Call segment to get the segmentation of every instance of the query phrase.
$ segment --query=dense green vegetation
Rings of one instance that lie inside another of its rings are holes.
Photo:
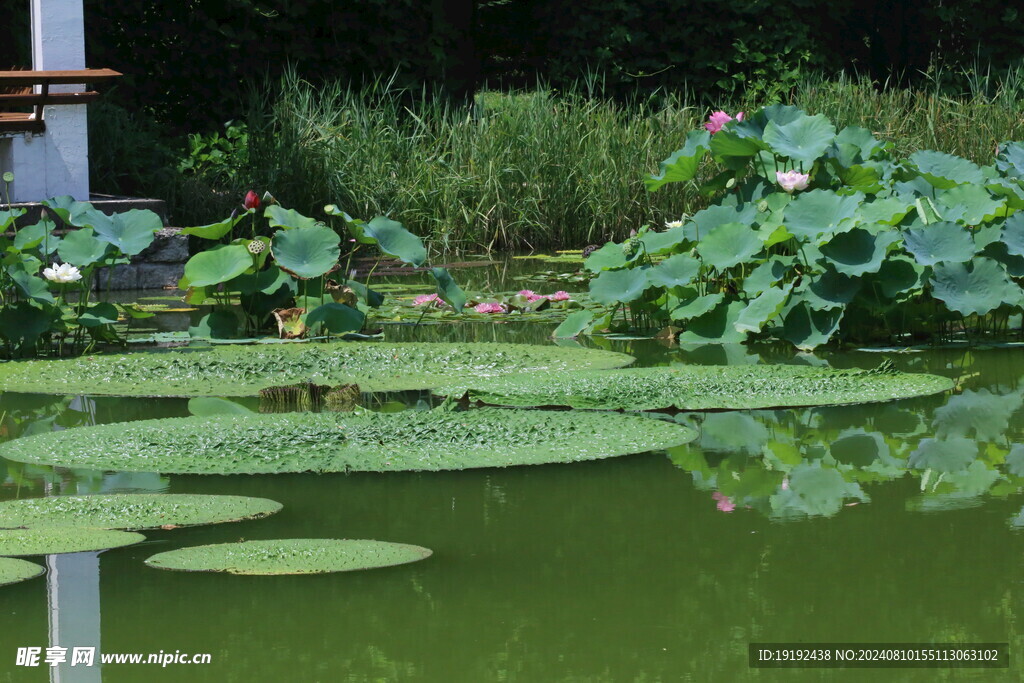
[[[580,85],[561,89],[535,87],[512,94],[481,92],[468,110],[434,99],[413,98],[388,80],[363,88],[314,86],[291,74],[251,102],[244,136],[236,120],[229,127],[194,138],[189,148],[157,157],[139,155],[138,148],[154,149],[152,131],[141,114],[129,119],[113,107],[95,108],[89,122],[107,142],[92,167],[104,190],[168,197],[174,225],[198,225],[219,220],[236,208],[248,189],[271,190],[282,203],[312,217],[324,218],[323,206],[332,202],[353,216],[387,215],[428,240],[431,249],[580,247],[622,237],[646,223],[658,225],[703,208],[708,200],[688,185],[652,195],[644,190],[643,178],[707,116],[708,103],[694,95],[660,93],[624,101],[606,99]],[[944,151],[984,164],[992,163],[997,142],[1024,138],[1021,98],[1024,72],[1015,71],[1000,79],[974,74],[961,95],[942,87],[941,73],[928,84],[912,89],[877,89],[867,78],[809,79],[776,96],[811,113],[824,113],[839,127],[863,126],[894,146],[893,155],[901,158],[921,149]],[[772,99],[752,90],[715,102],[715,109],[752,112]]]

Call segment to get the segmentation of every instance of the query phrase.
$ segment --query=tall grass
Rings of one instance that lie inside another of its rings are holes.
[[[425,237],[439,250],[575,248],[624,236],[644,223],[660,224],[701,208],[707,202],[690,187],[669,186],[654,194],[646,192],[642,179],[683,142],[687,131],[699,126],[709,111],[693,97],[666,93],[625,104],[590,96],[585,84],[573,91],[555,93],[541,86],[524,93],[482,92],[471,107],[452,107],[439,98],[401,91],[385,80],[359,90],[333,85],[317,88],[292,75],[254,99],[249,116],[249,161],[238,187],[206,187],[200,182],[178,188],[173,214],[178,224],[196,224],[216,219],[214,208],[227,215],[245,189],[270,190],[285,205],[318,216],[324,204],[335,203],[352,215],[365,218],[385,213]],[[876,89],[869,81],[844,76],[806,81],[789,94],[788,101],[813,113],[826,113],[838,126],[861,125],[894,142],[902,155],[923,148],[938,149],[990,164],[998,141],[1024,138],[1021,97],[1024,86],[1024,70],[997,81],[986,74],[971,74],[969,92],[953,96],[938,86],[924,90]],[[719,105],[727,111],[752,110],[765,103],[747,100]]]

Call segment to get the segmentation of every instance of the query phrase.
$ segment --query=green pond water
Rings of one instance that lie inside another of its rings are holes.
[[[1024,348],[942,349],[916,353],[836,352],[801,356],[781,349],[733,347],[669,348],[653,340],[587,340],[581,343],[632,353],[641,365],[783,362],[869,368],[890,357],[900,370],[930,372],[961,379],[958,392],[888,404],[774,411],[728,412],[680,417],[702,431],[698,442],[671,450],[578,464],[430,473],[229,476],[174,476],[59,470],[0,461],[0,500],[47,495],[134,491],[249,495],[275,499],[285,508],[265,520],[149,533],[142,544],[98,554],[51,558],[51,575],[0,589],[0,681],[48,681],[50,669],[14,666],[18,646],[97,645],[106,653],[211,653],[213,663],[62,668],[61,681],[848,681],[1019,680],[1024,649],[1024,494],[1024,417]],[[423,562],[380,570],[304,577],[255,577],[177,573],[147,568],[144,559],[178,547],[243,540],[312,537],[367,538],[426,546],[435,554]],[[748,642],[1009,642],[1010,669],[750,669]],[[55,428],[188,414],[186,400],[0,395],[1,439]],[[552,324],[389,326],[389,340],[548,342]],[[370,405],[389,410],[422,407],[429,398],[414,392],[373,398]],[[469,286],[519,288],[498,268],[464,274]],[[576,286],[530,284],[542,292]]]

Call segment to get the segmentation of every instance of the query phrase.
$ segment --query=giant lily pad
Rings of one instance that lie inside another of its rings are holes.
[[[219,572],[242,575],[286,575],[330,573],[387,567],[423,560],[432,554],[431,550],[418,546],[369,540],[329,539],[287,539],[250,541],[183,548],[154,555],[145,561],[151,567],[169,570]]]
[[[33,563],[22,560],[9,558],[0,558],[0,586],[16,583],[37,577],[44,573],[45,569],[41,566]]]
[[[161,396],[255,396],[260,389],[304,382],[326,385],[358,384],[364,391],[393,391],[428,388],[464,377],[489,377],[516,372],[615,368],[630,364],[632,357],[614,352],[533,345],[472,343],[465,344],[340,342],[327,344],[284,344],[245,346],[223,346],[215,348],[83,357],[72,359],[0,363],[0,390],[41,393]]]
[[[42,528],[12,529],[0,529],[0,556],[30,556],[98,551],[130,545],[143,541],[145,537],[140,534],[114,530],[81,528],[65,529],[40,527]]]
[[[443,410],[384,413],[289,413],[177,418],[112,424],[45,433],[0,444],[0,456],[14,460],[102,470],[213,474],[307,472],[444,470],[581,461],[667,448],[691,441],[696,433],[684,426],[635,416],[485,409],[462,412]]]
[[[35,527],[85,527],[103,529],[141,530],[165,527],[197,526],[262,518],[279,511],[283,505],[269,499],[235,496],[187,494],[110,494],[106,495],[62,496],[16,500],[0,503],[0,528]]]
[[[676,409],[685,410],[754,409],[879,402],[943,392],[953,388],[952,380],[932,375],[900,373],[885,365],[874,370],[841,370],[804,366],[778,365],[743,365],[739,366],[701,366],[638,368],[595,372],[583,371],[535,376],[523,374],[475,382],[442,386],[435,391],[443,396],[468,394],[469,398],[489,404],[512,406],[562,406],[587,409],[642,410]]]

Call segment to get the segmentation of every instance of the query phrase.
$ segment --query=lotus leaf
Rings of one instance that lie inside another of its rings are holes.
[[[435,392],[442,395],[461,395],[467,391],[470,398],[489,404],[513,406],[564,406],[576,408],[615,410],[733,410],[880,402],[948,391],[954,386],[952,380],[932,375],[900,373],[885,366],[872,370],[847,370],[789,365],[742,365],[738,366],[692,366],[550,373],[542,377],[524,374],[439,387]]]
[[[898,255],[887,259],[879,270],[873,277],[873,281],[877,283],[883,296],[889,299],[894,299],[900,294],[921,288],[923,284],[923,277],[925,268],[906,256]]]
[[[646,186],[649,191],[655,191],[667,183],[691,180],[696,175],[700,162],[709,149],[710,141],[710,135],[707,130],[689,132],[684,147],[671,155],[660,164],[660,174],[648,177],[645,181]]]
[[[281,504],[268,499],[236,496],[190,494],[102,494],[104,495],[63,496],[21,499],[0,503],[0,528],[34,527],[82,527],[102,529],[141,530],[171,526],[175,527],[207,525],[262,518],[281,510]]]
[[[723,270],[746,261],[762,250],[764,246],[756,231],[741,223],[725,223],[714,228],[699,242],[698,249],[705,264]]]
[[[96,551],[132,545],[146,539],[140,534],[106,529],[84,528],[69,529],[46,527],[20,529],[0,529],[0,556],[32,556]]]
[[[1009,254],[1020,256],[1024,256],[1024,213],[1016,213],[1005,220],[1002,230],[1002,239],[1005,244]]]
[[[765,324],[776,317],[782,309],[792,288],[792,284],[782,288],[770,288],[751,301],[747,305],[740,313],[737,320],[734,324],[735,329],[740,332],[750,332],[755,333],[759,332]]]
[[[947,307],[964,315],[974,313],[980,315],[990,312],[1004,302],[1015,303],[1019,301],[1022,293],[1020,287],[1011,281],[1002,266],[992,259],[977,257],[968,264],[943,262],[935,265],[931,282],[933,296],[945,303]]]
[[[220,572],[239,575],[286,575],[327,573],[387,567],[424,560],[432,554],[431,550],[418,546],[369,540],[331,539],[288,539],[284,540],[264,540],[189,547],[157,554],[146,560],[148,566],[166,570]]]
[[[646,271],[648,280],[651,285],[665,288],[687,285],[698,275],[701,263],[688,254],[676,254],[659,263]]]
[[[803,281],[797,291],[801,299],[813,310],[822,311],[840,308],[852,301],[861,287],[861,281],[857,278],[841,274],[829,268],[813,279],[809,277]]]
[[[832,143],[836,134],[835,128],[825,115],[808,116],[802,113],[799,117],[785,123],[769,121],[765,127],[763,136],[764,142],[771,146],[774,152],[797,162],[813,163]]]
[[[946,153],[928,150],[922,150],[911,155],[909,161],[930,184],[937,188],[949,188],[962,184],[981,184],[985,181],[981,168],[972,162]]]
[[[849,231],[837,234],[826,244],[820,248],[821,252],[831,266],[839,273],[850,276],[860,276],[866,273],[877,272],[880,268],[889,246],[899,239],[899,235],[893,231],[877,234],[872,234],[863,228],[855,228]]]
[[[942,192],[937,196],[937,200],[944,214],[950,215],[952,211],[963,211],[962,220],[969,225],[976,225],[992,220],[998,216],[1005,215],[1004,201],[994,198],[983,186],[975,185],[960,185]]]
[[[237,277],[253,266],[253,258],[243,245],[231,244],[233,245],[220,245],[192,256],[186,264],[184,271],[184,279],[190,287],[202,287],[219,284]]]
[[[831,337],[838,329],[844,313],[844,309],[840,308],[825,310],[814,309],[807,300],[796,302],[784,315],[783,337],[792,343],[800,350],[809,351],[828,342]]]
[[[788,231],[800,239],[815,240],[822,235],[829,236],[845,228],[845,222],[853,218],[865,197],[861,192],[845,196],[841,196],[829,190],[815,190],[801,194],[785,208],[785,224]]]
[[[743,301],[722,301],[709,311],[693,319],[687,324],[686,329],[679,337],[680,343],[708,343],[717,344],[740,343],[746,339],[746,333],[738,330],[736,325],[739,321],[741,312],[747,307]],[[674,310],[673,315],[678,312]]]
[[[904,246],[920,265],[930,266],[940,262],[950,262],[961,263],[971,260],[978,250],[969,231],[964,227],[952,222],[940,222],[908,230],[904,237]]]
[[[247,346],[220,346],[209,349],[186,349],[64,359],[0,363],[0,390],[30,392],[49,391],[74,394],[162,396],[254,396],[263,388],[305,382],[327,385],[357,384],[365,391],[393,391],[428,388],[463,376],[486,377],[516,372],[623,367],[634,359],[624,354],[598,350],[569,349],[552,346],[476,343],[465,344],[336,342],[327,344],[282,344]]]
[[[31,579],[39,576],[46,571],[42,566],[22,560],[9,558],[0,558],[0,586],[12,584]]]
[[[584,413],[484,409],[462,412],[442,410],[389,413],[288,413],[176,418],[112,424],[45,433],[0,444],[0,456],[19,461],[104,470],[207,474],[306,472],[445,470],[591,460],[672,447],[690,441],[696,433],[680,425],[641,417]]]
[[[281,268],[303,279],[308,279],[318,277],[332,270],[337,264],[340,256],[339,237],[335,231],[324,226],[312,226],[279,231],[274,235],[272,243],[272,252],[277,263]]]
[[[639,298],[650,285],[646,272],[648,268],[631,268],[633,269],[603,271],[592,281],[590,293],[594,300],[605,305],[611,305],[621,302],[629,302]]]
[[[84,267],[96,262],[103,258],[110,246],[108,242],[96,238],[91,228],[83,228],[69,232],[61,241],[57,249],[61,261],[79,267]]]

